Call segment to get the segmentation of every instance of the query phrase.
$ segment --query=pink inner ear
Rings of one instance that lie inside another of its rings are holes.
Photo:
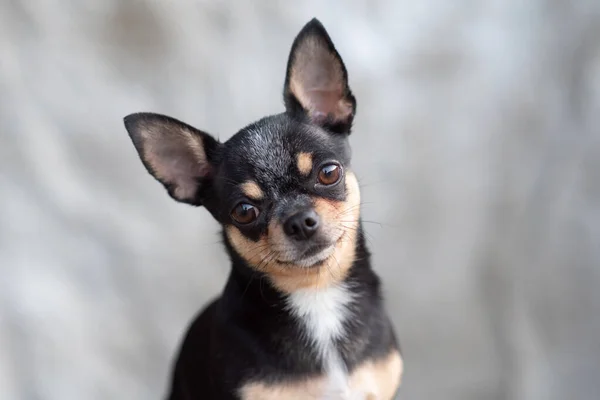
[[[325,120],[327,117],[331,117],[335,120],[338,121],[347,119],[352,114],[352,106],[343,97],[341,89],[334,89],[330,90],[320,89],[310,89],[306,91],[306,95],[310,100],[311,106],[309,110],[309,114],[313,120],[320,122]]]
[[[172,186],[174,196],[180,200],[193,199],[198,189],[200,179],[209,177],[211,169],[203,150],[201,140],[184,131],[177,134],[165,135],[150,135],[145,152],[145,158],[152,168],[156,177],[162,182]]]
[[[166,180],[175,184],[175,196],[182,199],[193,198],[196,194],[199,184],[198,179],[209,176],[210,170],[205,164],[204,166],[187,154],[182,154],[176,155],[171,153],[168,159],[163,165],[162,171],[165,175]]]
[[[331,117],[334,121],[343,121],[352,115],[352,105],[345,96],[345,78],[341,62],[322,40],[315,38],[309,38],[296,49],[289,83],[291,91],[302,106],[313,120],[320,122]]]

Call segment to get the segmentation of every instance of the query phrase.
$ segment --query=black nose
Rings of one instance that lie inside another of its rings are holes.
[[[320,221],[318,214],[313,209],[296,213],[287,219],[284,224],[284,230],[287,235],[297,240],[307,240],[318,230]]]

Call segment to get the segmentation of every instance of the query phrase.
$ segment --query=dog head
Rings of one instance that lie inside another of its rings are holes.
[[[350,150],[348,140],[357,104],[348,85],[347,71],[327,32],[318,20],[314,19],[303,28],[294,41],[289,57],[284,88],[285,113],[264,118],[242,129],[222,144],[208,134],[170,117],[149,113],[131,114],[125,118],[125,126],[146,169],[165,186],[171,197],[178,201],[204,207],[223,225],[228,249],[245,264],[269,277],[274,286],[283,292],[291,292],[299,288],[329,284],[343,279],[353,262],[359,222],[360,195],[357,180],[350,168]]]

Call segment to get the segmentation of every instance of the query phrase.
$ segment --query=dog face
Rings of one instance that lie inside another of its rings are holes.
[[[348,138],[357,104],[348,86],[346,69],[327,32],[317,20],[312,20],[301,31],[294,41],[289,58],[284,89],[285,113],[267,117],[242,129],[225,143],[220,143],[211,136],[173,118],[151,113],[132,114],[124,119],[126,127],[143,163],[151,174],[165,186],[169,194],[177,201],[205,206],[224,227],[226,243],[231,252],[249,266],[267,275],[275,286],[286,293],[299,288],[326,284],[343,279],[354,260],[354,251],[358,227],[360,198],[357,180],[350,168],[350,153]]]

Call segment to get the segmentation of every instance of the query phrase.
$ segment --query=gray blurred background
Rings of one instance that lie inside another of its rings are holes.
[[[314,15],[325,24],[345,61],[359,106],[353,135],[354,165],[362,185],[366,226],[377,270],[384,279],[389,310],[397,328],[407,365],[400,399],[561,399],[600,399],[600,1],[521,0],[278,2],[1,0],[0,11],[0,397],[4,400],[162,399],[172,358],[188,322],[202,305],[221,290],[229,268],[218,238],[218,227],[206,211],[175,203],[145,171],[123,127],[122,118],[133,111],[151,111],[169,114],[225,139],[249,122],[282,110],[281,92],[288,52],[295,34]]]

